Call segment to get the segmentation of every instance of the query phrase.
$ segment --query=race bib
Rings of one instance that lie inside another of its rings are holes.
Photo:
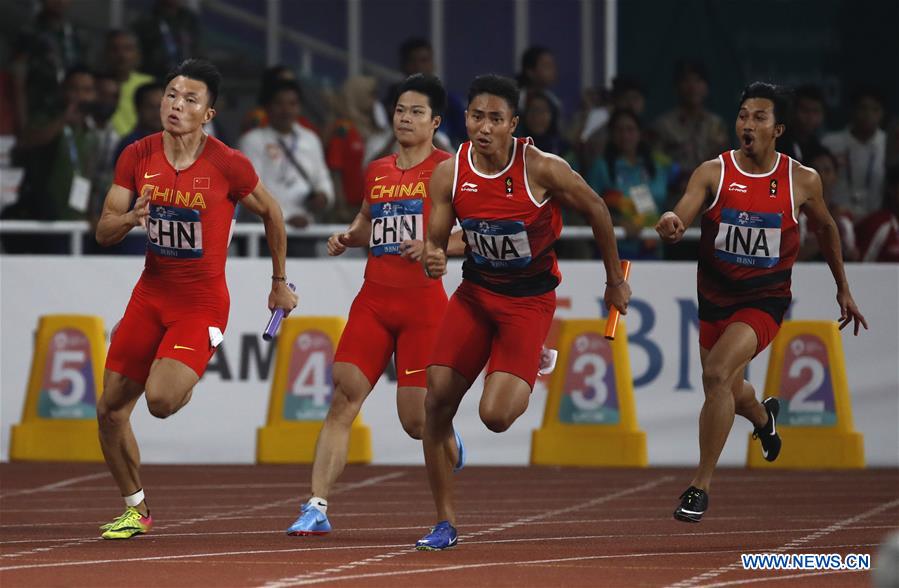
[[[471,257],[476,264],[493,268],[519,268],[527,266],[532,258],[528,237],[524,222],[520,221],[490,221],[474,219],[462,220],[462,227],[465,233],[465,237],[471,251]]]
[[[424,240],[423,200],[414,199],[395,202],[384,202],[371,205],[371,235],[369,244],[371,253],[377,257],[387,254],[394,255],[401,255],[400,244],[407,240]]]
[[[775,266],[779,261],[782,219],[782,213],[758,213],[726,208],[722,210],[720,226],[715,240],[715,254],[716,258],[740,265],[768,268]]]
[[[629,195],[638,213],[642,215],[657,214],[657,207],[655,201],[649,188],[646,184],[641,184],[633,186],[629,189]]]
[[[203,256],[202,229],[199,210],[157,205],[151,205],[147,225],[147,232],[150,250],[158,255],[179,258],[199,258]]]

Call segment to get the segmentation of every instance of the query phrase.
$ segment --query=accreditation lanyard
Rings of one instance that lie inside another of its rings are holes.
[[[67,145],[69,157],[73,168],[76,174],[82,174],[82,169],[80,159],[73,131],[69,125],[65,125],[63,129],[64,137]]]

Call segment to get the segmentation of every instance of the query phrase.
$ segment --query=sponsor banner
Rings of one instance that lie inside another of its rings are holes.
[[[270,314],[266,306],[272,265],[268,259],[239,259],[228,261],[231,312],[225,339],[196,390],[189,406],[164,423],[151,417],[140,403],[132,420],[146,462],[253,462],[256,430],[265,424],[276,348],[259,337]],[[698,459],[697,420],[702,401],[696,310],[696,264],[688,262],[635,262],[631,278],[633,298],[625,318],[637,416],[641,429],[647,433],[649,465],[694,464]],[[10,425],[21,415],[32,352],[31,342],[38,316],[55,313],[91,314],[102,317],[106,325],[114,325],[121,317],[144,263],[138,257],[98,257],[4,256],[0,258],[0,361],[2,398],[2,458],[7,460]],[[899,299],[899,267],[895,264],[848,264],[847,271],[854,297],[872,328],[854,338],[849,327],[841,333],[856,432],[864,434],[866,462],[873,466],[899,466],[899,432],[894,422],[899,406],[899,308],[889,302]],[[464,399],[455,422],[470,449],[471,463],[528,464],[531,429],[539,428],[546,398],[545,385],[538,383],[527,411],[510,430],[498,436],[486,429],[477,416],[482,379],[478,380]],[[301,305],[292,316],[345,316],[362,282],[364,259],[289,260],[287,274],[297,285]],[[364,406],[365,423],[372,429],[373,463],[422,463],[421,446],[404,434],[396,416],[395,379],[381,378]],[[601,318],[604,275],[600,262],[563,262],[557,318]],[[832,277],[826,264],[798,264],[793,271],[794,300],[789,319],[834,320],[839,314]],[[719,463],[723,465],[744,465],[750,424],[739,417]],[[753,360],[747,375],[761,395],[769,357],[768,349]],[[461,261],[451,260],[445,285],[450,293],[461,280]],[[813,403],[820,399],[814,394],[803,399]],[[168,303],[179,303],[175,292]]]

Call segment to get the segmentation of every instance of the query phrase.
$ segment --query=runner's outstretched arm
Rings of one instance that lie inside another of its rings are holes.
[[[857,307],[849,288],[848,280],[845,274],[839,231],[824,201],[822,184],[819,175],[815,170],[802,166],[794,172],[794,189],[802,191],[807,197],[801,207],[809,219],[809,224],[813,228],[821,251],[830,268],[837,287],[837,302],[840,309],[840,330],[854,321],[854,335],[858,335],[860,326],[868,329],[867,322]]]
[[[606,275],[606,290],[604,298],[608,308],[614,307],[625,315],[631,292],[630,287],[624,279],[617,248],[617,244],[610,214],[605,203],[590,187],[579,174],[573,171],[568,163],[557,156],[540,152],[534,154],[528,162],[532,187],[536,184],[546,189],[546,197],[552,197],[563,206],[573,209],[582,214],[592,228],[594,237],[603,259]]]
[[[249,210],[262,218],[268,245],[272,259],[272,286],[268,301],[269,309],[281,308],[288,314],[297,304],[297,296],[287,287],[285,262],[286,258],[286,233],[283,216],[280,206],[260,180],[253,191],[240,201]]]

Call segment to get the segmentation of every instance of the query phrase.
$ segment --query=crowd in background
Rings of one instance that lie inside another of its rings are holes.
[[[15,136],[12,164],[24,171],[16,199],[0,212],[3,219],[97,220],[118,156],[127,144],[161,130],[159,109],[166,72],[186,58],[201,56],[199,18],[178,0],[158,0],[151,12],[136,20],[129,29],[109,31],[93,64],[86,37],[66,17],[66,0],[45,0],[33,23],[13,42],[11,67],[0,75],[0,97],[4,104],[0,134]],[[651,121],[644,118],[647,98],[642,81],[626,75],[616,77],[610,88],[586,89],[579,105],[566,105],[553,91],[558,73],[552,50],[533,46],[521,56],[518,136],[531,136],[538,148],[565,158],[603,199],[626,236],[618,241],[622,258],[658,259],[672,256],[657,240],[640,236],[680,197],[694,168],[733,146],[733,112],[723,118],[705,107],[711,81],[702,62],[686,60],[677,63],[672,80],[672,108]],[[361,204],[365,166],[396,149],[390,122],[397,84],[381,87],[373,76],[352,76],[331,94],[299,78],[289,65],[266,68],[260,80],[256,107],[242,117],[239,137],[224,136],[223,125],[208,124],[206,130],[247,155],[262,179],[281,202],[287,224],[298,229],[318,223],[350,222]],[[777,149],[819,172],[825,198],[840,230],[846,261],[899,261],[899,113],[888,111],[883,94],[875,86],[854,88],[849,96],[850,120],[845,129],[825,133],[828,110],[822,90],[812,84],[794,88],[793,105]],[[449,88],[449,102],[434,143],[451,152],[466,138],[464,89]],[[404,75],[434,72],[433,52],[426,39],[410,38],[399,47],[399,68]],[[5,251],[64,252],[66,238],[4,238]],[[591,258],[598,255],[591,241],[561,241],[558,246],[561,257]],[[801,260],[822,260],[811,226],[802,218]],[[293,237],[289,255],[316,255],[314,242]],[[131,250],[142,251],[139,240]],[[575,216],[566,223],[581,224]]]

